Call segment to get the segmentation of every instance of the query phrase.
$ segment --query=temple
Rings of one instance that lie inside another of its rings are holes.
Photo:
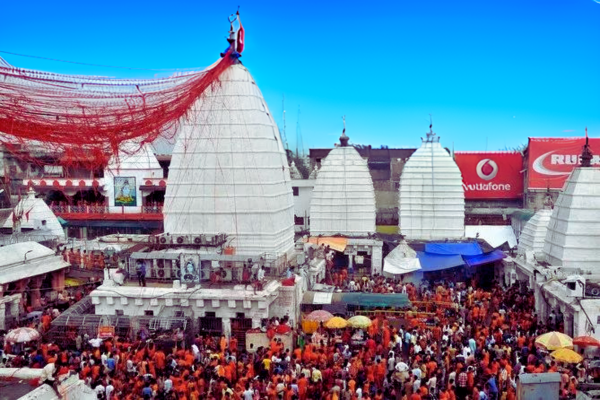
[[[579,268],[587,273],[600,273],[600,226],[598,222],[600,218],[600,169],[590,167],[591,155],[587,142],[583,150],[581,166],[574,169],[566,183],[563,191],[559,197],[549,222],[543,251],[549,264],[556,266]]]
[[[246,68],[238,63],[224,72],[219,85],[212,88],[192,110],[189,117],[183,120],[172,155],[164,208],[164,231],[173,238],[183,237],[192,241],[200,235],[212,235],[223,234],[227,236],[228,246],[235,249],[236,254],[255,256],[265,253],[274,254],[285,254],[294,248],[294,238],[293,201],[289,169],[284,149],[275,123],[258,87]]]
[[[375,197],[372,179],[366,161],[362,158],[354,147],[348,145],[349,138],[345,135],[345,127],[340,140],[340,145],[333,149],[322,162],[316,181],[310,205],[310,233],[312,237],[317,237],[316,244],[324,243],[322,237],[341,237],[343,245],[337,248],[338,256],[344,264],[352,271],[356,266],[357,272],[374,273],[380,273],[382,268],[382,242],[371,237],[376,231],[375,222]]]
[[[447,150],[442,147],[436,134],[431,129],[420,148],[411,155],[404,168],[400,181],[399,212],[399,225],[400,233],[410,240],[420,239],[427,240],[460,238],[464,236],[465,201],[461,173],[458,167]]]
[[[323,161],[316,182],[311,203],[311,218],[310,231],[312,236],[320,236],[338,235],[363,237],[375,233],[375,199],[372,179],[366,162],[359,154],[354,147],[348,145],[349,138],[344,133],[340,139],[341,145],[332,150]]]

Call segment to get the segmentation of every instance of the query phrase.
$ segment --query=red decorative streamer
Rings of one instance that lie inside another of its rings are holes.
[[[213,85],[218,84],[220,75],[238,60],[231,48],[221,60],[205,71],[185,74],[162,79],[144,80],[119,80],[115,79],[64,75],[20,69],[0,64],[0,141],[6,149],[21,158],[27,157],[40,163],[40,158],[29,155],[36,147],[54,163],[58,159],[63,166],[77,165],[89,168],[103,168],[112,156],[118,157],[121,144],[126,141],[134,141],[140,145],[152,142],[160,136],[173,136],[182,117],[186,117],[195,102]]]

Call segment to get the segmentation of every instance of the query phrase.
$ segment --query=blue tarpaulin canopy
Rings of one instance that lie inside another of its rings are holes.
[[[430,272],[442,270],[464,265],[465,263],[461,255],[456,254],[444,255],[437,254],[433,254],[426,252],[417,252],[417,256],[419,259],[423,272]]]
[[[495,250],[491,252],[473,256],[464,256],[462,257],[467,265],[471,267],[481,265],[498,261],[506,257],[504,253],[500,250]]]
[[[439,242],[429,243],[425,244],[425,253],[440,255],[456,255],[473,256],[482,254],[483,252],[480,246],[475,240],[471,242]]]

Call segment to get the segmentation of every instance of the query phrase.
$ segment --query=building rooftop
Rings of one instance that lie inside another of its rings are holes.
[[[70,265],[63,261],[62,257],[55,255],[54,251],[36,242],[24,242],[0,247],[0,284],[4,284],[62,269]]]

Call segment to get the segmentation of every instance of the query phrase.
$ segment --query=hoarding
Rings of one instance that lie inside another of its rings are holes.
[[[137,206],[136,193],[136,181],[135,177],[114,177],[114,196],[115,206]]]
[[[527,185],[528,189],[562,189],[566,180],[574,168],[580,164],[580,158],[585,141],[584,137],[568,138],[529,138],[528,159],[528,180]],[[598,167],[600,164],[600,139],[596,138],[589,138],[590,148],[593,154],[592,165]]]
[[[465,199],[517,199],[521,197],[523,192],[522,154],[519,152],[455,152],[455,160],[462,174]]]

